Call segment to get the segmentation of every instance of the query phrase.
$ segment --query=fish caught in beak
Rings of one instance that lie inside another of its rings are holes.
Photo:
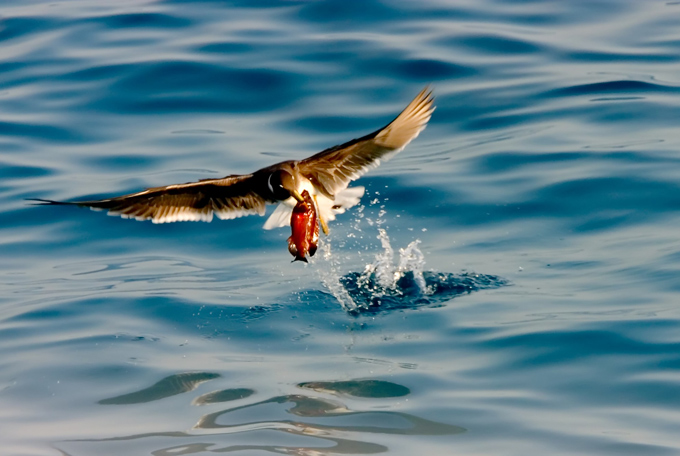
[[[299,261],[308,262],[307,256],[312,257],[316,252],[318,244],[319,234],[319,219],[314,201],[307,190],[303,190],[301,198],[293,210],[291,217],[291,224],[292,233],[288,240],[289,251],[294,257],[294,261]]]

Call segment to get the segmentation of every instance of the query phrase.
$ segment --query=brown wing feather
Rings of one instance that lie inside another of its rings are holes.
[[[166,223],[178,221],[212,221],[213,214],[222,219],[238,218],[245,215],[256,214],[264,215],[266,202],[264,198],[252,190],[252,175],[234,175],[219,179],[208,179],[190,183],[151,188],[140,192],[104,200],[86,201],[70,203],[99,210],[106,210],[112,215],[119,215],[125,218],[134,218],[138,220],[151,220],[155,223]]]
[[[379,165],[383,161],[400,151],[424,129],[434,110],[432,91],[425,87],[412,101],[390,124],[368,135],[325,150],[299,162],[298,166],[301,173],[310,180],[327,196],[332,197],[339,191],[344,189],[352,181],[357,179],[367,171]]]

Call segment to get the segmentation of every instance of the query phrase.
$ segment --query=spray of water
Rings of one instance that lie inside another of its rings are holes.
[[[405,247],[398,249],[398,259],[389,239],[385,207],[377,196],[365,206],[359,206],[353,211],[355,216],[348,224],[349,233],[340,236],[342,221],[338,220],[330,236],[322,240],[316,270],[329,293],[333,295],[346,311],[353,313],[409,308],[442,303],[460,295],[480,290],[509,285],[508,281],[498,276],[465,272],[457,274],[425,270],[425,256],[419,248],[420,240],[414,240]],[[376,254],[369,253],[370,245],[367,241],[376,230],[380,246]],[[331,252],[331,238],[339,236],[333,240],[336,249],[341,252],[352,251],[346,255]],[[351,262],[365,263],[367,257],[372,258],[362,267],[358,265],[350,266]],[[362,272],[345,271],[347,267]]]
[[[356,279],[355,286],[364,294],[369,294],[375,298],[386,296],[400,296],[404,294],[401,285],[403,279],[408,277],[410,283],[415,284],[419,294],[426,295],[431,293],[426,284],[423,272],[425,261],[424,256],[418,246],[421,241],[415,240],[403,249],[399,249],[399,259],[395,262],[393,249],[385,229],[379,227],[377,239],[381,242],[381,250],[376,254],[373,262],[365,265],[364,270]],[[327,238],[321,247],[327,268],[319,268],[322,281],[330,293],[340,302],[344,309],[351,312],[367,308],[366,300],[355,300],[348,290],[339,271],[340,261],[337,256],[332,255],[330,242]],[[414,293],[411,286],[408,293]]]
[[[328,238],[321,241],[321,246],[322,258],[329,268],[318,268],[319,274],[322,282],[328,290],[341,304],[343,308],[348,311],[356,311],[358,307],[351,296],[341,283],[340,276],[338,272],[339,260],[332,255],[331,244],[330,239]]]
[[[360,284],[367,286],[372,283],[376,294],[381,295],[388,293],[401,293],[399,283],[407,274],[411,275],[421,294],[429,294],[423,274],[423,270],[425,263],[424,255],[419,248],[420,240],[414,240],[404,248],[399,250],[399,260],[395,264],[394,257],[394,252],[386,231],[380,227],[377,238],[381,241],[382,251],[376,254],[374,262],[367,265],[359,279]]]

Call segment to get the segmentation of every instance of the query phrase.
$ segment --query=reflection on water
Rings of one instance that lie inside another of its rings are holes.
[[[105,405],[115,405],[136,404],[150,402],[191,391],[198,387],[201,383],[221,377],[215,373],[183,373],[164,378],[155,384],[142,390],[127,394],[101,400],[99,403]]]
[[[205,405],[224,402],[228,402],[245,398],[255,394],[254,390],[247,388],[232,388],[230,389],[226,389],[205,394],[200,396],[193,401],[193,405]]]
[[[133,447],[137,453],[141,447],[155,456],[258,451],[279,454],[309,455],[376,454],[390,451],[389,441],[382,442],[380,435],[403,436],[451,436],[464,432],[463,428],[450,424],[430,420],[405,412],[376,410],[372,400],[379,400],[380,408],[395,407],[396,403],[386,404],[384,399],[405,397],[410,394],[409,388],[392,382],[372,379],[349,380],[351,381],[303,382],[297,386],[303,389],[312,390],[321,395],[291,394],[272,397],[267,399],[213,412],[203,415],[189,431],[175,431],[148,433],[89,440],[66,441],[57,446],[67,455],[104,454],[130,454]],[[184,373],[168,377],[145,389],[115,398],[102,400],[100,404],[132,404],[159,400],[171,395],[189,392],[200,382],[218,378],[216,373]],[[205,405],[244,399],[256,393],[248,388],[222,390],[202,395],[193,401],[193,405]],[[346,395],[361,399],[359,410],[339,400],[338,395]],[[167,437],[178,441],[170,446],[154,447],[160,442],[167,446]],[[332,394],[333,398],[321,397],[325,394]]]
[[[309,382],[298,384],[299,387],[305,388],[324,393],[343,394],[358,397],[369,397],[373,398],[392,397],[399,397],[409,395],[411,390],[401,385],[386,381],[376,380],[356,380],[352,381],[316,382]]]

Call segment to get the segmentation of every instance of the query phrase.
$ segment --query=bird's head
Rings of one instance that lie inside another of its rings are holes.
[[[303,200],[297,189],[297,182],[294,174],[283,168],[272,173],[269,177],[268,182],[269,188],[276,199],[281,200],[287,199],[288,197],[293,196],[298,202]]]

